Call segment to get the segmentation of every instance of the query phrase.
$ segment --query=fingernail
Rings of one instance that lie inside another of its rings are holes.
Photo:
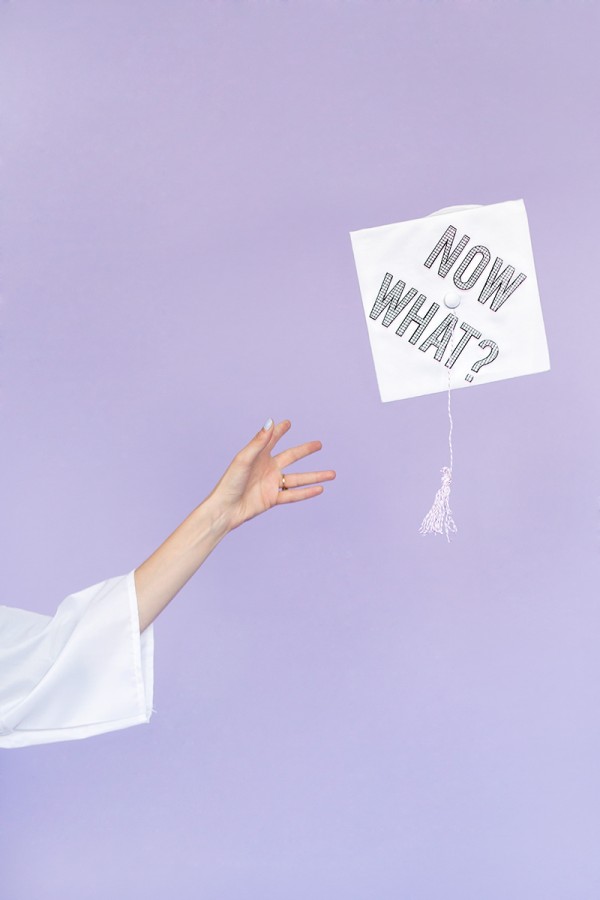
[[[273,423],[273,422],[272,418],[268,418],[264,424],[263,426],[263,430],[267,431],[272,427]]]

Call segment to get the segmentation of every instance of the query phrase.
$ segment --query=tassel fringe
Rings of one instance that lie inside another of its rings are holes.
[[[421,534],[436,533],[441,534],[445,534],[449,543],[450,540],[449,534],[458,530],[453,518],[449,503],[452,474],[451,468],[445,467],[441,469],[442,479],[441,487],[436,494],[432,507],[423,520],[419,530]]]

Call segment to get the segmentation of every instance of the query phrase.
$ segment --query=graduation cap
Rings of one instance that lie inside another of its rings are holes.
[[[445,533],[456,530],[448,503],[452,470],[452,420],[449,391],[549,370],[550,364],[524,200],[517,200],[483,206],[475,205],[446,208],[423,218],[351,232],[352,245],[379,390],[383,402],[448,391],[450,466],[442,469],[442,484],[430,515],[423,522],[421,530]]]

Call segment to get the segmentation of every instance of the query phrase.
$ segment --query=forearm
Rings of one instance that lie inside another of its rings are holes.
[[[134,572],[141,632],[156,618],[187,582],[230,529],[226,517],[211,495],[190,513],[168,538]]]
[[[336,478],[333,470],[318,472],[288,474],[291,484],[282,487],[283,468],[321,449],[320,441],[307,442],[271,457],[271,451],[292,425],[288,419],[275,426],[272,419],[268,419],[264,426],[235,457],[210,495],[194,510],[147,560],[134,571],[141,631],[148,627],[186,583],[227,533],[252,518],[275,506],[307,499],[318,495],[324,489],[315,482]]]

